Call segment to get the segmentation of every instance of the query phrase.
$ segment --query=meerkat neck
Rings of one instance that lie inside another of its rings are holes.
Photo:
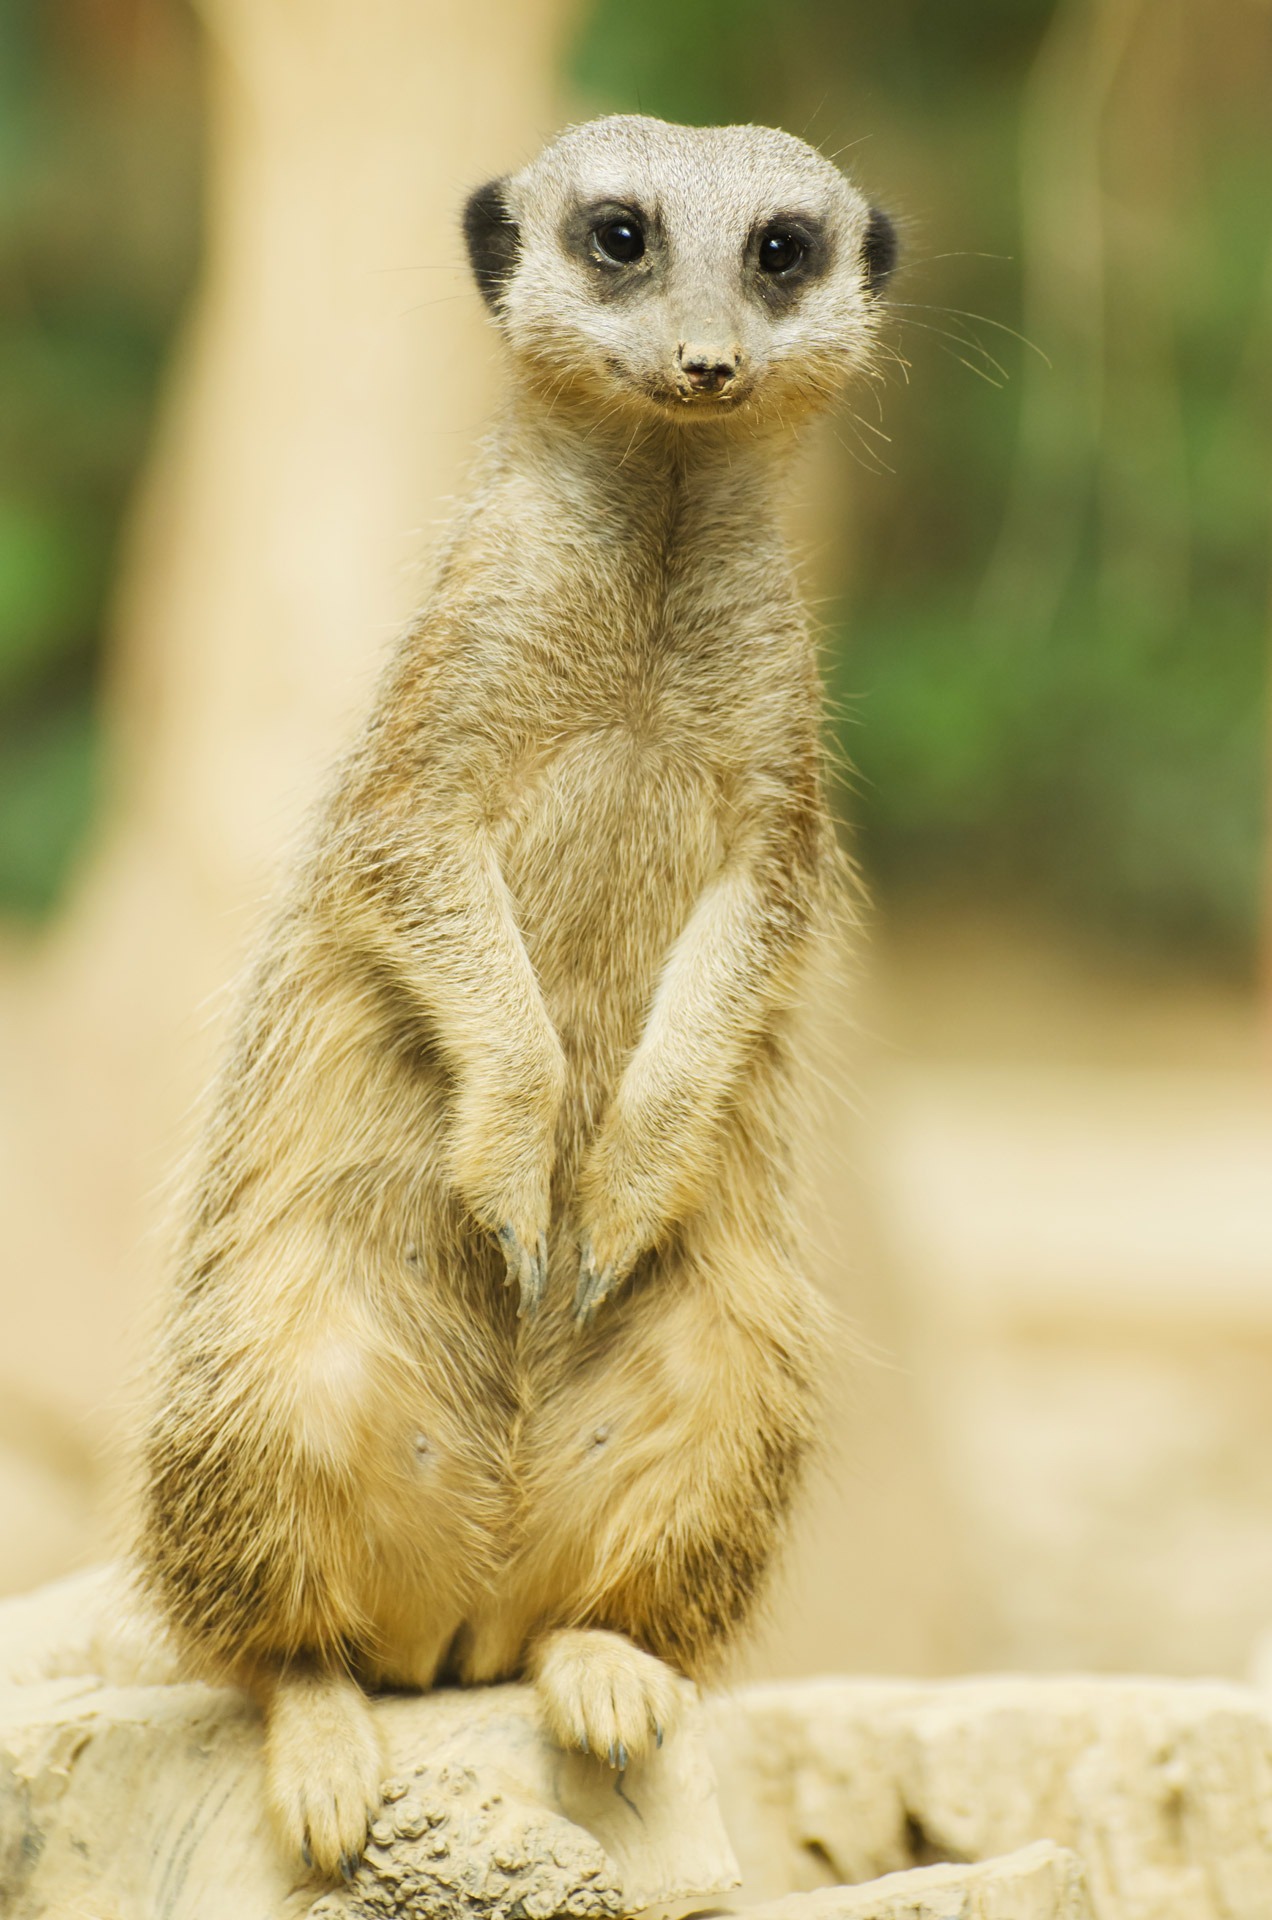
[[[632,511],[644,521],[654,503],[681,515],[688,509],[693,520],[709,518],[721,539],[735,523],[751,543],[778,529],[781,502],[796,440],[783,429],[751,430],[735,421],[632,421],[630,417],[598,415],[524,389],[510,394],[495,434],[498,461],[523,474],[534,486],[558,494],[563,506],[624,517]]]

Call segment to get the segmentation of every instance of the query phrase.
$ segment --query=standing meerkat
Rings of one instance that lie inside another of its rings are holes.
[[[788,1188],[800,981],[830,916],[838,861],[821,781],[820,681],[777,511],[796,429],[868,362],[893,231],[826,159],[785,132],[614,117],[566,131],[522,172],[473,193],[463,222],[472,266],[512,362],[508,398],[422,614],[396,649],[363,732],[343,762],[251,975],[203,1140],[147,1423],[138,1565],[195,1670],[246,1685],[265,1708],[270,1798],[286,1844],[325,1872],[353,1871],[378,1799],[382,1759],[364,1688],[531,1676],[553,1737],[618,1768],[647,1753],[747,1616],[812,1436],[824,1320],[800,1267]]]

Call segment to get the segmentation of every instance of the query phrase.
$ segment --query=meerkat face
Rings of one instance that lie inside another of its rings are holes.
[[[467,202],[464,225],[474,275],[524,373],[546,394],[574,392],[610,408],[657,413],[674,420],[789,418],[827,403],[853,368],[867,364],[880,293],[896,259],[894,227],[819,153],[784,131],[749,126],[696,128],[618,115],[567,130],[522,172],[479,188]]]

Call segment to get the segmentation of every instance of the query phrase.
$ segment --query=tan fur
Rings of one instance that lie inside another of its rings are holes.
[[[329,1873],[357,1859],[376,1798],[379,1760],[360,1686],[535,1675],[553,1734],[622,1766],[672,1724],[685,1682],[705,1675],[748,1614],[813,1433],[823,1316],[801,1273],[788,1189],[800,985],[835,898],[836,852],[822,795],[816,662],[776,518],[791,429],[866,355],[875,306],[862,273],[866,204],[824,160],[785,134],[613,120],[569,132],[499,192],[519,238],[515,263],[492,297],[515,366],[510,397],[425,609],[392,660],[367,727],[342,766],[252,975],[206,1133],[161,1353],[147,1440],[139,1566],[198,1669],[255,1687],[267,1710],[271,1793],[284,1837]],[[627,294],[563,244],[563,220],[579,197],[656,206],[665,250]],[[805,210],[826,222],[830,264],[779,313],[741,264],[756,221]],[[721,397],[685,391],[683,341],[727,342],[741,382]]]

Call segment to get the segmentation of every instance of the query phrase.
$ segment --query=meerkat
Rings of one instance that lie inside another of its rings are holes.
[[[836,841],[823,794],[818,666],[778,515],[797,430],[870,360],[894,230],[828,160],[786,132],[611,117],[565,131],[526,169],[473,192],[463,220],[471,266],[511,363],[506,401],[424,609],[391,658],[365,729],[341,764],[249,979],[201,1145],[147,1421],[137,1565],[193,1670],[249,1687],[264,1706],[269,1797],[285,1844],[327,1876],[355,1870],[378,1799],[383,1764],[366,1690],[530,1678],[552,1738],[619,1770],[649,1753],[748,1617],[814,1432],[824,1320],[802,1268],[791,1194],[791,1105],[800,1101],[800,990],[838,893]]]

